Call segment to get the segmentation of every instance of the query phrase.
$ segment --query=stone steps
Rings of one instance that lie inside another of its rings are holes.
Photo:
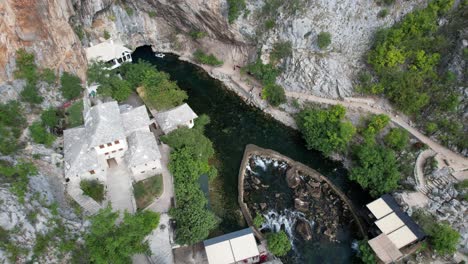
[[[83,191],[77,186],[67,186],[67,191],[70,196],[84,209],[88,212],[92,214],[94,214],[98,212],[102,207],[96,201],[91,198],[84,195],[83,196]]]

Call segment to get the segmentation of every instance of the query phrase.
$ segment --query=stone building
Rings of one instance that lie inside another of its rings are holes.
[[[114,69],[121,66],[125,62],[132,62],[131,54],[131,50],[130,50],[121,44],[115,43],[112,39],[107,41],[103,42],[93,46],[86,48],[86,56],[89,63],[96,61],[101,61],[107,64],[109,69]]]
[[[184,103],[184,104],[163,112],[155,113],[155,119],[158,126],[163,132],[164,134],[168,134],[179,127],[185,126],[191,129],[194,125],[194,120],[198,117],[194,111],[190,107],[188,104]]]

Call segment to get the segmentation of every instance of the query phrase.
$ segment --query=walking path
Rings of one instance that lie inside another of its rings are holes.
[[[325,98],[303,93],[286,91],[286,97],[297,99],[323,104],[335,105],[340,104],[347,108],[352,108],[360,111],[364,111],[376,114],[384,114],[390,117],[391,121],[407,131],[419,140],[441,156],[441,157],[454,171],[453,175],[459,180],[468,179],[468,159],[459,154],[452,151],[419,132],[416,128],[412,127],[409,120],[391,108],[377,104],[373,99],[365,98],[348,97],[341,100]],[[239,70],[234,65],[226,63],[221,67],[213,67],[202,65],[200,66],[203,68],[215,78],[225,81],[228,79],[235,84],[243,91],[237,91],[240,96],[244,97],[248,102],[250,98],[254,104],[280,121],[292,127],[296,127],[294,123],[294,119],[289,115],[283,111],[269,107],[264,107],[264,102],[259,95],[261,92],[261,85],[255,80],[247,76],[242,76]]]
[[[117,165],[113,164],[107,171],[107,193],[108,199],[111,203],[113,210],[126,211],[130,213],[135,213],[136,211],[135,201],[133,195],[133,190],[132,183],[130,177],[130,172],[126,168],[124,164],[121,163]]]

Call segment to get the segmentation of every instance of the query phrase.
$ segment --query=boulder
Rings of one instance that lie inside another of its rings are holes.
[[[299,234],[301,238],[307,241],[311,239],[312,239],[312,229],[309,223],[306,221],[302,219],[298,219],[296,225],[295,229],[298,234]]]
[[[300,178],[296,171],[294,167],[290,167],[292,168],[289,168],[286,174],[286,179],[288,186],[289,187],[293,189],[297,188],[297,187],[300,183]]]
[[[309,202],[302,201],[301,199],[297,198],[296,197],[294,201],[295,205],[295,209],[302,212],[308,212],[309,210]]]

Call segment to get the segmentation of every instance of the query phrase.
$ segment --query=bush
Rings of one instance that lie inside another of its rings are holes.
[[[37,67],[35,63],[35,58],[33,54],[32,53],[28,53],[27,51],[23,49],[19,49],[16,53],[16,69],[14,73],[16,79],[24,79],[29,83],[34,86],[36,84],[38,77],[37,71]]]
[[[158,14],[154,11],[149,11],[148,14],[150,18],[155,18],[157,15]]]
[[[387,16],[388,14],[388,9],[383,9],[379,11],[377,15],[379,18],[383,18]]]
[[[276,62],[284,58],[291,56],[292,52],[292,46],[291,41],[281,41],[273,44],[273,49],[271,53],[270,54],[270,59],[274,62]]]
[[[51,129],[57,126],[59,121],[58,115],[58,111],[57,110],[53,108],[50,108],[41,113],[41,121],[43,126],[46,126],[50,128]]]
[[[39,95],[39,94],[35,85],[29,82],[28,82],[20,94],[21,96],[21,100],[32,104],[39,104],[43,102],[43,97]]]
[[[275,83],[277,77],[280,73],[280,72],[274,65],[270,64],[263,64],[260,59],[257,59],[254,63],[247,65],[244,70],[251,74],[257,79],[263,83],[264,85],[272,83]]]
[[[153,69],[152,71],[146,71],[142,81],[143,87],[142,92],[143,90],[142,96],[146,104],[151,107],[160,110],[171,108],[182,104],[188,97],[185,91],[181,90],[178,86],[176,82],[170,80],[168,74],[163,72],[158,71]]]
[[[276,25],[275,20],[271,19],[269,19],[265,21],[265,28],[268,30],[273,29]]]
[[[0,152],[4,155],[8,155],[13,153],[20,148],[18,140],[21,135],[22,130],[26,127],[26,120],[23,114],[23,110],[20,103],[16,101],[10,101],[7,103],[0,103]]]
[[[47,131],[41,123],[42,122],[36,121],[29,128],[31,135],[32,138],[35,143],[47,145],[45,146],[50,147],[55,140],[55,136],[54,136],[48,132]]]
[[[253,224],[256,228],[260,228],[264,222],[265,220],[263,216],[263,215],[257,213],[254,219],[253,220]]]
[[[90,217],[91,226],[89,232],[84,238],[86,247],[90,257],[91,263],[131,263],[131,257],[136,254],[144,254],[150,251],[148,241],[145,241],[145,237],[151,233],[159,224],[159,214],[151,211],[143,211],[132,214],[125,212],[122,221],[117,221],[121,212],[112,212],[112,208],[108,207],[100,210],[97,214]]]
[[[407,146],[409,139],[408,132],[406,132],[406,130],[399,128],[393,128],[395,129],[391,129],[389,133],[384,138],[386,145],[393,149],[397,151],[399,151],[403,150]]]
[[[245,9],[246,7],[246,5],[245,0],[227,0],[228,6],[228,19],[229,23],[233,23]]]
[[[262,95],[263,99],[266,99],[271,105],[276,106],[277,106],[285,102],[286,102],[286,98],[284,90],[281,86],[273,83],[271,83],[264,86],[262,91]]]
[[[104,39],[108,40],[109,38],[110,40],[111,35],[110,34],[107,30],[104,30],[103,35]],[[115,21],[115,16],[114,19]]]
[[[373,264],[377,263],[376,258],[373,251],[368,244],[368,241],[366,240],[362,240],[358,242],[359,246],[359,253],[358,255],[361,260],[364,264]]]
[[[268,249],[273,255],[281,257],[281,256],[285,256],[291,249],[291,244],[287,235],[284,231],[280,231],[277,233],[268,233],[266,237],[267,241]]]
[[[131,7],[127,6],[125,8],[126,13],[130,16],[133,16],[134,12],[134,11]]]
[[[67,100],[71,100],[76,98],[79,97],[82,91],[81,80],[75,75],[71,74],[67,72],[64,72],[61,77],[61,90],[63,97],[67,99]]]
[[[127,99],[131,95],[132,91],[130,84],[130,83],[125,80],[122,80],[116,76],[114,76],[110,77],[101,83],[97,90],[98,94],[100,95],[112,97],[115,101],[121,102]]]
[[[301,111],[298,116],[298,125],[306,142],[307,149],[316,149],[329,156],[332,152],[345,150],[348,143],[354,135],[356,131],[355,127],[349,122],[343,121],[346,111],[344,107],[340,105],[336,105],[326,110],[310,108]]]
[[[192,38],[196,40],[199,39],[203,38],[207,35],[206,32],[194,30],[189,33],[189,34]]]
[[[4,164],[0,163],[0,176],[5,179],[10,183],[10,188],[11,192],[18,196],[20,202],[23,203],[24,201],[25,195],[28,189],[29,179],[30,175],[31,176],[37,175],[37,168],[31,163],[23,161],[19,161],[16,165],[12,166],[9,164]]]
[[[41,80],[49,84],[50,85],[54,84],[56,80],[56,76],[53,70],[48,68],[46,68],[42,70],[40,77]]]
[[[84,195],[86,195],[98,202],[102,202],[103,201],[105,197],[104,186],[102,183],[97,180],[81,180],[80,184],[80,188],[82,189]]]
[[[331,44],[331,34],[327,32],[320,32],[317,37],[317,43],[319,48],[322,49],[326,48],[327,47]]]
[[[223,63],[224,62],[218,59],[212,54],[206,54],[202,51],[198,49],[193,53],[194,59],[195,61],[199,63],[205,64],[213,66],[221,66]]]
[[[67,128],[71,128],[79,126],[84,124],[83,115],[83,108],[84,108],[82,100],[79,100],[72,105],[67,109],[66,110],[65,115],[66,113],[66,118]]]
[[[438,223],[433,226],[430,232],[430,242],[439,255],[444,255],[456,253],[457,245],[460,239],[460,234],[455,230],[447,224],[442,224]]]

